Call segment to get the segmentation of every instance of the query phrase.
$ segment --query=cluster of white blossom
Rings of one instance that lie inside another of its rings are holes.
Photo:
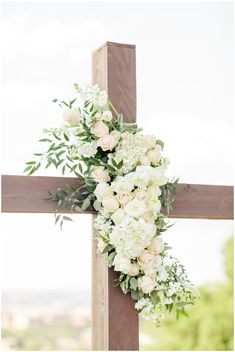
[[[162,204],[166,200],[170,202],[167,191],[168,179],[165,175],[169,160],[163,157],[161,152],[164,144],[151,135],[144,135],[136,127],[124,123],[110,102],[105,91],[101,91],[97,85],[92,87],[74,85],[78,94],[77,98],[68,103],[62,102],[66,107],[63,115],[64,123],[59,132],[54,130],[51,134],[60,141],[58,145],[49,139],[52,143],[46,155],[48,166],[52,163],[57,167],[69,168],[71,172],[78,169],[90,193],[84,201],[82,209],[88,207],[92,199],[94,208],[99,212],[94,225],[98,231],[98,250],[108,255],[108,265],[113,266],[115,271],[120,272],[119,283],[124,293],[131,292],[133,299],[137,300],[135,307],[147,318],[162,320],[166,309],[171,310],[171,305],[183,305],[192,302],[197,293],[188,280],[183,266],[168,254],[168,248],[160,236],[164,229],[165,224],[161,210]],[[31,161],[27,167],[31,174],[37,169],[36,162]],[[73,200],[69,195],[69,200],[66,204]],[[116,115],[115,119],[112,110]]]
[[[117,147],[116,146],[115,152],[108,155],[110,165],[113,157],[117,162],[123,161],[123,165],[119,172],[121,174],[126,174],[134,169],[138,165],[150,166],[150,164],[157,165],[161,159],[161,146],[156,143],[156,137],[149,135],[143,135],[139,133],[134,134],[127,132],[121,133],[121,140]]]

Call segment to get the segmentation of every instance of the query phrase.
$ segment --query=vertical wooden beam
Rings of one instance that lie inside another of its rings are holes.
[[[134,303],[130,296],[123,294],[119,286],[116,286],[114,281],[117,276],[113,269],[108,269],[103,255],[97,253],[96,246],[96,241],[93,241],[93,280],[92,293],[93,297],[92,308],[92,317],[93,321],[92,326],[92,344],[93,350],[139,350],[139,327],[138,314],[134,307]],[[108,42],[93,53],[93,74],[92,78],[93,84],[98,83],[101,89],[107,90],[110,99],[117,110],[123,114],[126,122],[136,122],[136,72],[135,49],[135,45],[128,45]]]

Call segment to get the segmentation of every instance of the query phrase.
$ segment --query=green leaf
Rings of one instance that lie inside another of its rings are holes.
[[[26,172],[31,169],[32,166],[29,165],[29,166],[25,168],[23,172]]]
[[[48,139],[40,139],[39,142],[52,142],[52,140]]]
[[[156,139],[156,144],[160,145],[163,150],[164,146],[164,142],[162,140],[158,139],[157,141]]]
[[[157,292],[155,291],[154,290],[151,294],[150,298],[153,305],[156,306],[156,305],[159,301],[159,297]]]
[[[56,103],[58,100],[59,99],[56,99],[52,100],[52,102]]]
[[[32,165],[36,164],[36,161],[30,161],[25,163],[28,165]]]
[[[137,299],[138,301],[140,297],[139,296],[139,292],[136,290],[131,290],[131,295],[132,299],[137,301]]]
[[[132,277],[130,280],[130,283],[131,289],[136,290],[138,286],[138,282],[136,278]]]
[[[113,246],[109,244],[104,248],[104,250],[102,252],[103,254],[109,252],[112,248],[113,250]]]
[[[63,216],[63,220],[68,221],[73,221],[70,217],[66,216]]]
[[[108,265],[110,268],[113,264],[114,258],[116,254],[117,253],[113,252],[109,254],[108,259]]]
[[[69,140],[68,136],[64,133],[63,135],[65,140],[68,141],[69,141]]]
[[[62,168],[62,173],[64,176],[65,170],[65,164]]]
[[[81,208],[84,212],[90,205],[90,198],[86,198],[83,202],[82,206],[81,207]]]
[[[97,211],[99,211],[101,207],[101,203],[97,200],[95,200],[93,204],[94,209]]]

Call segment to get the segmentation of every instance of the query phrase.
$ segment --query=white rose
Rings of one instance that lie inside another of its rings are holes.
[[[159,148],[156,148],[152,149],[147,152],[147,156],[150,162],[154,164],[156,164],[160,161],[161,157],[161,155],[158,149]]]
[[[145,294],[152,292],[154,289],[156,284],[153,278],[149,276],[145,275],[138,279],[138,287],[144,292],[142,293],[147,293]]]
[[[117,225],[121,223],[125,216],[125,213],[123,209],[120,208],[116,210],[111,217],[111,218],[114,222],[116,226]]]
[[[141,165],[145,166],[149,166],[150,164],[150,162],[147,156],[142,156],[140,159],[140,161]]]
[[[106,134],[104,135],[98,140],[97,145],[100,146],[103,151],[111,150],[115,147],[116,143],[116,142],[115,138],[111,135]]]
[[[113,196],[109,196],[104,198],[103,197],[102,204],[107,211],[111,213],[114,213],[119,207],[119,205],[115,197]]]
[[[91,129],[91,133],[98,137],[101,137],[108,134],[109,132],[108,126],[104,123],[101,121],[99,121],[95,123]]]
[[[80,122],[81,116],[80,112],[78,110],[74,109],[68,109],[64,112],[63,117],[64,121],[70,125],[72,126],[76,126]]]
[[[125,193],[126,194],[118,194],[117,197],[118,200],[121,205],[126,205],[132,198],[133,197],[129,194]]]
[[[113,136],[116,142],[117,144],[120,138],[121,134],[119,131],[115,130],[114,130],[109,134],[112,136]]]
[[[138,217],[142,215],[142,214],[146,212],[146,208],[145,204],[137,199],[133,199],[126,205],[124,209],[127,215],[128,215],[132,217]]]
[[[128,275],[133,276],[137,276],[139,273],[139,268],[137,264],[131,264],[131,267],[128,273]]]
[[[103,202],[102,201],[104,197],[108,197],[113,196],[113,193],[108,184],[104,182],[99,182],[101,183],[98,183],[94,192],[94,193],[96,197],[99,202]]]
[[[132,265],[130,260],[122,256],[118,255],[116,255],[114,259],[114,270],[117,271],[124,272],[122,273],[128,274],[128,273],[131,269],[131,267]]]
[[[150,212],[147,212],[141,215],[142,220],[143,219],[147,222],[152,222],[153,221],[153,217]]]
[[[109,174],[107,170],[103,169],[105,168],[101,166],[97,167],[94,167],[92,174],[92,177],[96,180],[94,181],[101,182],[106,182],[110,180]]]
[[[158,237],[154,237],[151,242],[148,246],[147,249],[150,251],[155,252],[153,253],[159,254],[164,250],[165,246],[165,245],[162,239]]]
[[[110,111],[104,111],[102,114],[102,119],[106,121],[111,121],[113,117],[112,114],[112,112]]]
[[[141,191],[137,193],[136,196],[137,199],[143,202],[146,202],[148,198],[148,194],[146,192],[142,191]]]
[[[143,138],[144,146],[148,149],[153,148],[155,145],[156,141],[156,137],[152,135],[144,135]]]
[[[154,270],[155,258],[154,254],[153,254],[149,251],[148,250],[144,250],[138,258],[138,262],[140,266],[140,267],[145,273],[146,274],[152,274],[153,270]]]

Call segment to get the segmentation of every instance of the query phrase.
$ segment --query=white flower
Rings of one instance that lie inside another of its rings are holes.
[[[96,155],[97,151],[97,143],[95,142],[88,142],[79,146],[77,153],[78,155],[88,157],[92,157]]]
[[[137,218],[146,212],[146,207],[145,203],[142,202],[137,199],[132,199],[134,200],[129,201],[127,205],[124,208],[126,214],[132,217],[136,217]]]
[[[95,123],[91,129],[91,133],[98,137],[101,137],[108,134],[109,133],[109,129],[107,125],[101,121],[99,121]]]
[[[151,241],[155,234],[156,228],[154,224],[148,223],[142,220],[135,220],[132,218],[124,217],[123,221],[119,224],[114,227],[113,228],[110,234],[110,244],[114,245],[116,252],[128,258],[135,258],[139,256],[143,250]]]
[[[119,208],[119,205],[115,197],[113,196],[107,196],[103,198],[102,203],[102,204],[104,207],[108,212],[113,213]]]
[[[136,302],[135,307],[137,310],[141,310],[142,308],[146,306],[150,303],[150,299],[148,298],[142,298]]]
[[[139,278],[138,279],[138,286],[143,292],[144,293],[149,293],[153,291],[156,285],[156,283],[152,277],[145,275]]]
[[[79,124],[81,117],[80,111],[79,111],[75,109],[68,109],[64,112],[63,117],[65,122],[72,126],[75,126]]]
[[[147,250],[144,250],[138,258],[138,262],[140,267],[145,274],[152,275],[154,271],[155,258],[154,254]]]
[[[150,166],[150,162],[147,156],[142,156],[140,159],[140,161],[141,165],[146,166]]]
[[[118,193],[117,198],[118,200],[121,205],[126,205],[132,198],[131,194],[126,193],[122,194],[123,193],[119,194]]]
[[[104,135],[99,139],[97,143],[98,145],[99,146],[100,146],[103,151],[111,150],[115,147],[116,143],[117,143],[115,138],[110,134],[106,134]]]
[[[147,152],[147,156],[150,162],[155,165],[161,160],[161,155],[158,149],[159,148],[153,148],[155,149],[151,149]]]
[[[156,237],[154,237],[151,242],[148,246],[147,248],[148,250],[153,252],[157,254],[159,254],[164,250],[165,246],[164,242],[163,242],[162,238]]]
[[[156,137],[152,135],[144,135],[143,138],[144,146],[149,149],[154,147],[156,142]]]
[[[139,268],[137,264],[132,263],[131,266],[131,268],[129,270],[128,275],[133,276],[137,276],[139,273]]]
[[[103,111],[102,115],[102,119],[105,121],[111,121],[113,117],[112,114],[112,112],[108,110],[104,111]]]
[[[101,182],[106,182],[110,180],[109,174],[107,170],[104,169],[104,167],[100,166],[96,167],[95,166],[92,172],[92,177],[96,180],[94,181]]]
[[[117,225],[121,223],[126,215],[123,209],[120,208],[118,209],[112,214],[111,218],[114,222],[116,226]]]
[[[124,272],[122,273],[129,274],[127,273],[131,270],[132,264],[130,260],[126,258],[119,255],[116,255],[114,259],[114,270],[117,271]]]
[[[102,201],[104,197],[109,197],[113,195],[113,193],[111,189],[108,184],[104,182],[99,182],[101,183],[98,183],[94,192],[94,193],[96,197],[99,202],[103,202]]]

